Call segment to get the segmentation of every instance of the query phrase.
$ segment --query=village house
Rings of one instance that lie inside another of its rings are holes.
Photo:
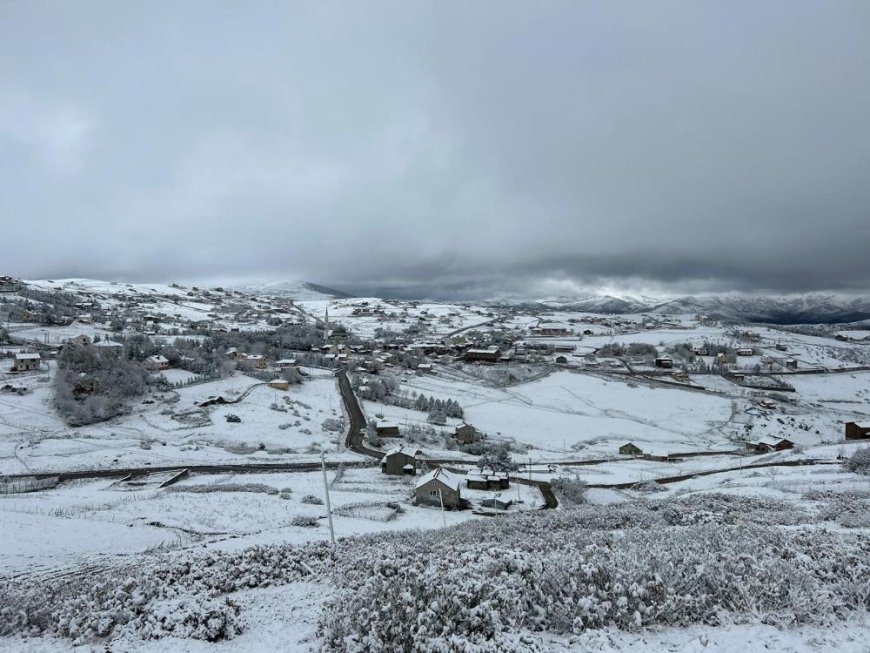
[[[643,454],[643,450],[634,444],[630,442],[619,447],[619,453],[623,455],[631,455],[635,456]]]
[[[93,344],[94,347],[99,348],[104,351],[112,352],[117,356],[123,355],[124,349],[124,344],[116,342],[107,339],[103,339]]]
[[[456,440],[457,444],[464,445],[476,442],[480,439],[480,435],[476,428],[466,423],[464,423],[455,427],[454,436]]]
[[[568,361],[567,357],[563,355],[560,355],[555,358],[555,363],[557,364],[564,365],[568,363]]]
[[[708,356],[709,352],[707,348],[703,346],[693,347],[693,353],[697,356]]]
[[[275,362],[275,366],[279,369],[285,369],[292,368],[297,366],[297,359],[282,359]]]
[[[267,365],[267,360],[263,355],[253,354],[249,354],[245,356],[245,362],[253,365],[257,369],[266,369]]]
[[[466,477],[466,484],[469,489],[485,490],[502,489],[507,489],[509,486],[509,478],[507,473],[486,469],[477,468],[469,471]]]
[[[663,368],[668,369],[673,368],[673,359],[669,357],[657,357],[655,360],[655,366],[659,368]]]
[[[753,442],[747,442],[746,445],[747,450],[760,454],[786,450],[793,449],[794,443],[786,439],[782,439],[776,442],[761,441]]]
[[[80,346],[85,346],[91,344],[91,340],[90,337],[84,334],[79,335],[74,337],[67,340],[67,344],[75,345]]]
[[[854,422],[847,422],[845,425],[845,440],[853,440],[870,439],[870,427],[862,427]]]
[[[39,353],[16,353],[14,356],[11,372],[39,371],[41,364],[41,357]]]
[[[473,348],[466,351],[464,355],[464,360],[470,362],[488,362],[493,363],[498,362],[501,355],[500,351],[496,348],[481,349]]]
[[[143,366],[147,369],[153,371],[161,371],[169,368],[169,363],[168,359],[161,355],[153,355],[146,358],[143,362]]]
[[[736,354],[739,356],[751,356],[755,353],[752,347],[740,347],[736,349]]]
[[[457,509],[462,506],[460,477],[449,472],[439,467],[424,475],[416,482],[414,493],[416,503],[436,506],[448,509]]]
[[[396,437],[400,436],[400,430],[398,424],[387,422],[381,422],[376,424],[375,428],[377,437]]]
[[[789,369],[796,370],[798,367],[798,362],[796,359],[790,358],[788,359],[787,359],[785,363],[785,367]]]
[[[422,452],[418,449],[411,448],[405,445],[399,445],[387,451],[381,460],[381,469],[384,474],[391,475],[415,475],[417,471],[418,457]]]
[[[228,349],[225,353],[227,357],[236,362],[240,362],[246,359],[246,354],[245,354],[234,347]]]
[[[786,344],[784,343],[776,343],[774,348],[778,351],[783,351],[784,353],[788,349]]]

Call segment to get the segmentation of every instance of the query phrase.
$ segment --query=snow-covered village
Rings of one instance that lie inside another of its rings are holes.
[[[867,0],[728,2],[574,0],[332,0],[322,1],[2,0],[0,15],[0,653],[870,653],[870,38]]]
[[[160,650],[180,640],[224,641],[233,650],[252,650],[279,636],[282,647],[373,650],[390,647],[407,605],[441,603],[439,611],[423,608],[407,629],[424,627],[433,640],[485,639],[500,650],[565,650],[601,644],[587,638],[602,626],[627,628],[616,640],[627,647],[643,625],[701,622],[731,632],[744,609],[758,616],[758,637],[780,638],[765,629],[785,622],[798,629],[823,619],[835,638],[867,600],[870,464],[870,333],[852,325],[766,326],[684,311],[679,302],[638,313],[606,314],[553,305],[442,303],[335,297],[300,283],[275,291],[71,280],[33,281],[3,279],[0,407],[4,594],[2,647],[17,648],[37,634],[43,651],[106,640],[119,649]],[[683,589],[700,580],[708,589],[688,602]],[[530,528],[552,533],[539,542],[522,544]],[[398,614],[365,613],[371,606],[395,603]],[[782,575],[789,597],[770,585],[769,575]],[[490,585],[491,574],[512,576],[506,586]],[[814,598],[821,591],[832,598],[821,612]],[[352,613],[355,627],[337,618]]]

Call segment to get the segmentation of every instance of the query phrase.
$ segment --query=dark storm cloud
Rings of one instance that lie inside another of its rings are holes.
[[[601,287],[688,290],[865,290],[870,280],[867,251],[870,240],[870,43],[865,34],[870,4],[787,1],[761,3],[388,3],[216,5],[212,3],[5,3],[0,10],[0,145],[2,272],[29,277],[91,276],[155,281],[200,278],[302,278],[363,293],[465,297]]]

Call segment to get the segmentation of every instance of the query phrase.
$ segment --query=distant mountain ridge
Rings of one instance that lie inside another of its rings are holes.
[[[593,295],[581,297],[555,298],[532,301],[506,302],[515,305],[537,305],[554,309],[613,314],[648,313],[669,315],[691,313],[702,313],[714,319],[731,320],[777,324],[822,324],[849,323],[870,319],[870,297],[830,294],[813,294],[785,296],[728,294],[718,295],[673,297],[668,299],[606,295]]]
[[[256,295],[262,295],[286,298],[304,301],[314,301],[318,300],[350,298],[354,295],[333,288],[305,281],[266,281],[264,282],[253,282],[233,286],[234,290],[245,294]]]

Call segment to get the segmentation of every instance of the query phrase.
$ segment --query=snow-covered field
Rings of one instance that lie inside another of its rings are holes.
[[[35,376],[31,391],[23,395],[0,395],[0,472],[14,474],[114,467],[232,462],[308,460],[316,459],[321,450],[347,457],[352,455],[344,450],[344,431],[325,431],[323,421],[342,418],[344,409],[332,375],[309,376],[304,384],[291,386],[289,391],[275,390],[250,377],[237,375],[222,380],[192,385],[153,395],[136,405],[131,414],[102,423],[74,428],[68,427],[51,406],[52,390],[46,376]],[[197,403],[213,396],[222,396],[229,401],[245,396],[239,403],[199,407]],[[238,423],[226,422],[229,415],[235,415],[242,420]]]

